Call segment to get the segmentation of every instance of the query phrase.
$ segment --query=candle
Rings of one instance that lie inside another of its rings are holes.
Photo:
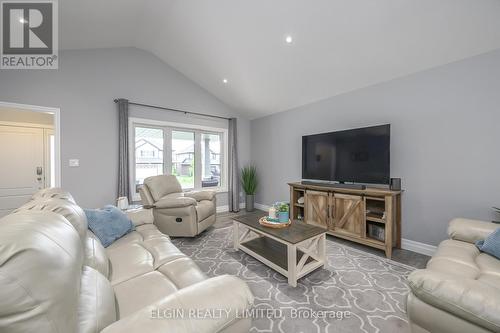
[[[270,207],[269,210],[269,218],[275,219],[276,217],[276,209],[274,207]]]

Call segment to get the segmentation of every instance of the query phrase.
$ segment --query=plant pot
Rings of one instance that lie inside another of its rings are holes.
[[[287,223],[289,220],[289,212],[279,212],[278,214],[278,218],[280,223]]]
[[[254,203],[255,195],[248,195],[247,193],[246,197],[245,208],[247,212],[251,212],[254,211]]]

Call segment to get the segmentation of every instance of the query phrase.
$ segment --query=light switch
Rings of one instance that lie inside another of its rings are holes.
[[[69,162],[69,167],[79,167],[79,159],[70,159]]]

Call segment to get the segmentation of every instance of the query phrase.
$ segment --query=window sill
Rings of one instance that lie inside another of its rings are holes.
[[[228,193],[228,188],[224,188],[218,187],[220,188],[211,188],[193,189],[183,189],[183,192],[196,191],[202,191],[207,190],[214,191],[218,194]],[[133,195],[132,200],[134,202],[141,202],[141,198],[139,194],[140,193],[137,193]]]
[[[183,189],[183,192],[196,191],[214,191],[218,193],[227,193],[228,191],[228,189],[226,188],[216,187],[210,188],[212,187],[205,187],[207,188],[189,189]]]

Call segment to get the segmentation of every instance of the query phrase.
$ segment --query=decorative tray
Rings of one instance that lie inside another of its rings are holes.
[[[266,227],[275,228],[282,228],[287,227],[291,224],[291,220],[289,219],[287,223],[278,222],[270,221],[269,222],[268,217],[263,217],[259,219],[259,223],[264,226]]]

